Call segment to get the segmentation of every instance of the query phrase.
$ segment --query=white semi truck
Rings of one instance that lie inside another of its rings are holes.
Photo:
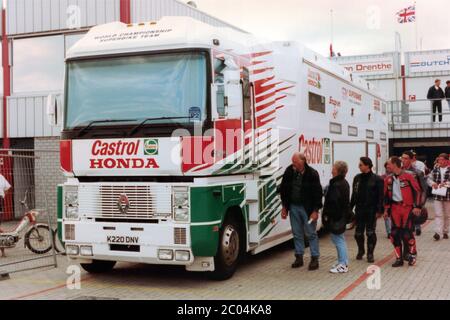
[[[350,183],[357,171],[360,156],[371,156],[380,172],[387,155],[387,127],[386,104],[367,83],[327,59],[295,42],[265,42],[251,35],[224,28],[217,28],[187,17],[165,17],[158,21],[136,24],[111,23],[93,28],[69,50],[66,61],[65,91],[60,104],[55,97],[49,96],[48,115],[54,125],[61,123],[61,166],[67,177],[60,196],[62,236],[69,257],[78,260],[88,272],[103,272],[112,269],[117,261],[185,266],[188,271],[206,271],[219,280],[232,277],[242,254],[256,254],[292,238],[289,220],[281,219],[281,204],[277,191],[284,170],[290,165],[292,153],[299,151],[304,152],[310,164],[319,172],[323,186],[329,182],[333,161],[346,160],[351,168],[348,177]]]

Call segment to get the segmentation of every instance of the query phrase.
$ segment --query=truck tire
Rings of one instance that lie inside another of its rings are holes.
[[[86,271],[90,273],[97,274],[104,273],[108,272],[112,270],[116,264],[116,261],[111,261],[93,260],[92,263],[86,264],[80,264],[82,268]]]
[[[224,223],[220,231],[218,251],[215,257],[214,256],[215,270],[210,275],[213,280],[221,281],[229,279],[234,275],[242,255],[242,248],[241,229],[240,224],[236,222],[234,218],[227,218]]]

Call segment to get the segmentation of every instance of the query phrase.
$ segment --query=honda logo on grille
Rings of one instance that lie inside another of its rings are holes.
[[[117,202],[117,206],[119,210],[122,214],[127,214],[128,210],[129,210],[130,204],[128,197],[126,194],[120,194],[119,198]]]

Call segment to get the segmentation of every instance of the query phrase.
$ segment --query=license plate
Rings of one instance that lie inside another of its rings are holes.
[[[108,243],[117,244],[138,244],[139,242],[139,237],[125,236],[107,236],[107,241]]]

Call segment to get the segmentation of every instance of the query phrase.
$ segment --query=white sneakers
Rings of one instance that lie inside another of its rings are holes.
[[[349,270],[348,266],[340,264],[336,264],[338,265],[334,265],[330,270],[330,273],[338,274],[339,273],[347,273]]]

